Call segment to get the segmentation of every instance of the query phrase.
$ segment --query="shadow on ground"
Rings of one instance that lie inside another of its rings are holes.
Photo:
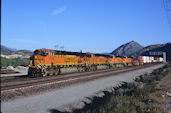
[[[51,113],[70,113],[68,112],[62,112],[56,109],[49,109],[48,111]]]

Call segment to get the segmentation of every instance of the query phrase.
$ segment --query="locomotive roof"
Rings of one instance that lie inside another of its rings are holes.
[[[53,51],[56,53],[54,54],[65,55],[73,55],[84,56],[88,56],[86,57],[92,56],[90,55],[94,53],[86,53],[78,52],[64,51],[57,50],[43,49],[38,49],[34,51],[43,51],[41,50],[48,51]],[[110,57],[111,59],[112,56],[111,55],[99,54],[95,54],[93,55],[97,56]]]

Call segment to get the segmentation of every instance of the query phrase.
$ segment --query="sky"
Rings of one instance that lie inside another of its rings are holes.
[[[111,52],[119,46],[125,43],[129,42],[133,40],[139,43],[143,46],[147,46],[153,44],[160,44],[164,43],[171,42],[171,26],[169,18],[171,13],[166,12],[166,8],[170,8],[170,3],[164,6],[165,0],[2,0],[1,17],[1,44],[11,48],[33,50],[42,48],[55,49],[65,50],[70,51],[80,51],[87,52],[102,53]]]

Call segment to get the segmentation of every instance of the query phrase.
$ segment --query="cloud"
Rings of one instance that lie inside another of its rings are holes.
[[[55,9],[51,14],[53,15],[57,15],[63,13],[66,9],[68,7],[65,6],[58,9]]]

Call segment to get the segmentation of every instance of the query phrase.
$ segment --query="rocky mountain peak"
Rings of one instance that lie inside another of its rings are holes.
[[[117,56],[130,56],[134,53],[142,49],[143,47],[143,46],[136,42],[132,40],[133,41],[131,41],[127,43],[122,45],[113,51],[111,54],[113,54]]]

